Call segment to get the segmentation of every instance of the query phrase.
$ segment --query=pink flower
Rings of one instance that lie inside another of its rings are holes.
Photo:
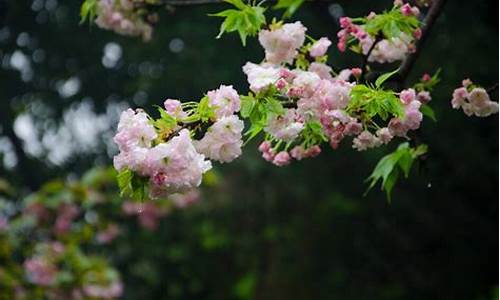
[[[280,79],[281,75],[281,69],[271,65],[258,65],[253,63],[247,62],[243,68],[244,72],[247,76],[248,83],[250,84],[250,88],[253,92],[257,93],[271,85],[273,85]]]
[[[170,196],[170,199],[173,203],[175,207],[180,208],[185,208],[190,206],[196,203],[200,200],[200,193],[198,189],[194,189],[182,194],[175,194]]]
[[[420,39],[422,36],[422,30],[419,28],[418,28],[413,32],[413,36],[417,39]]]
[[[354,137],[353,144],[353,148],[359,151],[361,151],[380,146],[383,142],[377,137],[368,131],[365,130],[355,138]]]
[[[430,93],[427,91],[422,91],[417,94],[417,100],[421,102],[423,104],[425,104],[431,101],[432,98],[431,97]]]
[[[273,161],[271,162],[277,166],[284,166],[289,164],[291,160],[291,158],[288,152],[284,151],[281,151],[275,156]]]
[[[421,79],[422,81],[427,82],[431,80],[432,79],[430,75],[428,73],[424,73]]]
[[[9,227],[8,220],[7,218],[1,215],[0,216],[0,232],[6,231],[8,228]]]
[[[301,97],[309,97],[313,94],[316,87],[318,83],[321,79],[319,75],[315,73],[306,71],[296,70],[295,72],[296,76],[293,81],[293,88],[302,91]]]
[[[321,38],[312,45],[309,51],[310,56],[312,57],[316,57],[325,55],[328,49],[332,43],[328,38],[322,37],[324,38]]]
[[[49,286],[54,284],[56,276],[58,271],[56,267],[43,258],[36,257],[28,259],[24,262],[24,268],[28,281],[38,285],[45,286]]]
[[[400,96],[400,100],[406,105],[410,103],[416,99],[416,94],[415,90],[410,88],[411,89],[408,89],[401,91]]]
[[[284,24],[281,28],[270,31],[271,30],[261,30],[259,34],[259,41],[265,50],[266,56],[266,61],[274,64],[291,63],[298,53],[296,50],[304,44],[306,28],[299,22]]]
[[[229,116],[240,110],[240,98],[237,92],[230,86],[221,85],[217,90],[208,91],[207,95],[209,99],[209,105],[214,108],[216,115],[218,119]]]
[[[404,120],[403,120],[406,127],[411,130],[415,130],[419,128],[422,120],[423,116],[419,109],[420,109],[421,103],[415,100],[411,102],[405,107],[405,115]]]
[[[271,150],[271,143],[268,141],[264,141],[259,145],[258,150],[261,152],[266,152]]]
[[[346,135],[357,135],[361,133],[362,129],[362,124],[356,120],[348,122],[346,125],[343,133]]]
[[[378,130],[377,130],[376,134],[377,136],[383,144],[387,144],[388,143],[392,140],[393,136],[390,131],[387,127],[385,127]]]
[[[377,15],[375,12],[371,11],[367,16],[366,18],[369,20],[370,20],[374,19]]]
[[[83,288],[84,293],[88,296],[93,298],[106,299],[112,299],[117,298],[121,296],[123,292],[123,284],[119,280],[108,285],[92,284],[85,285]]]
[[[462,83],[463,87],[467,87],[472,84],[472,82],[469,78],[465,78],[467,79],[462,80]]]
[[[140,110],[134,111],[132,109],[128,109],[122,113],[118,125],[118,131],[114,138],[114,142],[119,146],[120,151],[129,151],[134,148],[139,147],[147,148],[151,146],[151,142],[157,137],[156,131],[149,121],[148,115],[144,112]]]
[[[333,80],[333,78],[331,74],[332,72],[332,68],[325,64],[321,63],[314,62],[312,63],[311,63],[308,69],[309,72],[313,72],[317,74],[321,79],[329,80]]]
[[[72,224],[73,219],[80,213],[80,209],[76,205],[67,203],[64,203],[58,206],[58,215],[54,227],[54,232],[57,234],[63,234],[67,233],[70,229]]]
[[[131,15],[130,11],[134,8],[130,1],[124,0],[119,2],[125,5],[115,5],[115,1],[100,0],[102,1],[97,1],[97,9],[99,12],[95,21],[98,26],[104,29],[112,30],[120,34],[134,36],[142,36],[143,40],[147,41],[151,39],[152,29],[151,25],[146,22],[141,18],[136,18],[128,17]]]
[[[155,202],[149,201],[142,203],[138,203],[130,201],[127,201],[122,204],[122,209],[126,215],[137,215],[140,225],[145,228],[152,231],[156,229],[160,218],[168,214],[169,210],[163,207],[158,206]],[[157,192],[161,196],[164,191],[156,186],[152,186],[152,192],[153,194]]]
[[[211,126],[200,141],[195,141],[194,144],[198,152],[203,154],[210,159],[222,162],[229,162],[240,156],[242,152],[241,148],[243,144],[242,137],[242,131],[244,127],[244,123],[236,115],[232,115],[228,117],[223,117]]]
[[[490,101],[490,98],[488,94],[485,89],[481,88],[474,88],[469,94],[468,98],[470,103],[475,107],[478,108],[483,108],[487,106]]]
[[[407,54],[412,52],[413,47],[411,43],[412,41],[412,37],[405,34],[400,34],[400,36],[389,40],[385,39],[377,43],[375,47],[372,51],[370,56],[368,59],[369,62],[390,63],[396,61],[403,60]],[[373,43],[373,40],[361,41],[364,54],[367,54]]]
[[[301,146],[295,146],[290,152],[290,156],[297,160],[301,160],[305,158],[311,157],[315,157],[321,153],[321,149],[318,145],[314,145],[308,149],[305,149]]]
[[[464,105],[466,100],[469,96],[467,89],[465,87],[462,87],[455,89],[453,93],[453,98],[451,102],[453,108],[456,109],[457,109],[463,106]]]
[[[270,142],[269,141],[265,141],[261,143],[258,148],[259,152],[261,152],[264,159],[271,162],[273,161],[275,157],[275,153]]]
[[[120,232],[120,228],[115,224],[108,224],[108,225],[104,230],[99,232],[96,237],[97,242],[101,244],[107,244],[114,240],[119,234]]]
[[[149,151],[146,161],[150,173],[153,177],[160,173],[165,175],[164,180],[160,186],[153,181],[151,182],[154,193],[153,197],[158,197],[162,195],[168,196],[170,194],[191,189],[200,185],[202,178],[202,174],[211,169],[211,161],[205,160],[205,156],[197,152],[190,137],[188,129],[182,129],[179,134],[166,143],[162,143],[156,146]]]
[[[280,78],[276,83],[275,85],[278,90],[282,90],[283,89],[287,86],[287,82],[284,78]]]
[[[264,131],[272,135],[274,138],[289,142],[297,138],[300,133],[304,127],[304,123],[296,121],[297,117],[296,110],[294,109],[285,109],[284,115],[275,115],[268,121],[267,125],[264,129]]]
[[[339,21],[341,28],[347,28],[351,26],[352,24],[352,22],[350,18],[348,17],[341,17],[339,20]]]
[[[351,71],[352,75],[357,78],[359,78],[361,76],[362,72],[361,68],[352,68]]]
[[[175,118],[180,119],[186,118],[187,117],[187,113],[183,111],[181,101],[172,99],[168,99],[164,102],[164,106],[166,110],[169,114]]]
[[[400,10],[403,15],[408,16],[416,15],[419,13],[415,14],[417,11],[410,5],[406,3],[406,4],[403,5]]]
[[[146,158],[148,155],[150,149],[146,148],[139,147],[135,147],[127,151],[121,152],[113,158],[113,163],[116,170],[120,171],[127,168],[143,176],[149,175],[150,170],[146,164]]]

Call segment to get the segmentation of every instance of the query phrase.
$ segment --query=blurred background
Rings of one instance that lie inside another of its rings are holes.
[[[437,113],[438,123],[426,119],[420,132],[421,139],[431,147],[426,164],[395,187],[392,204],[388,204],[383,193],[375,189],[364,197],[365,179],[382,156],[397,145],[364,153],[354,152],[348,142],[336,150],[325,148],[319,157],[278,169],[259,158],[255,143],[247,146],[242,157],[229,165],[218,165],[207,181],[198,202],[186,209],[165,212],[154,226],[140,226],[136,219],[119,213],[120,207],[112,172],[106,170],[117,151],[112,139],[120,112],[127,107],[143,107],[151,112],[167,98],[198,100],[207,91],[229,83],[243,94],[249,89],[241,67],[247,61],[260,62],[264,53],[254,38],[243,48],[237,34],[227,35],[216,41],[220,20],[206,16],[227,6],[216,4],[182,7],[162,12],[152,40],[147,43],[79,22],[79,1],[44,0],[0,1],[0,191],[1,195],[0,214],[10,218],[28,201],[70,201],[76,183],[84,191],[75,198],[84,205],[91,194],[84,190],[99,191],[101,202],[115,202],[116,207],[106,208],[109,218],[98,224],[120,223],[120,234],[110,243],[90,243],[81,250],[99,255],[117,270],[124,287],[122,299],[494,299],[498,284],[498,115],[483,119],[466,116],[450,107],[451,94],[466,76],[486,88],[498,82],[498,1],[449,1],[426,43],[408,82],[414,82],[425,72],[433,73],[442,67],[442,81],[434,92],[431,104]],[[313,37],[327,36],[335,42],[339,16],[359,16],[389,8],[392,1],[348,0],[304,5],[293,18],[304,23]],[[28,225],[11,222],[11,231],[19,236],[0,239],[0,290],[0,298],[11,299],[13,286],[30,286],[21,282],[24,275],[12,265],[11,286],[4,279],[11,264],[20,264],[38,248],[21,241]],[[342,54],[331,47],[329,63],[341,68],[362,64],[360,57]],[[82,238],[55,235],[67,246],[90,240],[100,231],[95,229]],[[29,236],[42,240],[45,235],[37,233],[33,224]],[[85,212],[80,223],[92,223],[93,219]],[[83,175],[88,181],[79,184]],[[492,98],[498,102],[498,92]]]

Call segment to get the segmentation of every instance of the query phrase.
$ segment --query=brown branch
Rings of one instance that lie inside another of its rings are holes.
[[[403,86],[406,79],[413,67],[421,51],[422,47],[429,35],[430,30],[441,13],[446,2],[446,0],[433,0],[432,4],[423,22],[424,24],[421,28],[422,32],[422,36],[416,43],[415,48],[415,52],[407,56],[400,66],[400,70],[398,73],[399,88]]]
[[[366,76],[368,69],[368,60],[371,54],[375,48],[378,43],[383,39],[378,35],[375,39],[373,43],[367,53],[364,57],[363,62],[361,68],[362,72],[362,76],[366,81]]]
[[[180,6],[200,5],[209,4],[214,4],[225,3],[225,1],[223,0],[161,0],[160,3],[161,5]],[[305,2],[321,2],[326,3],[333,2],[336,0],[305,0]],[[265,2],[272,2],[274,3],[278,1],[276,0],[269,0]],[[259,1],[256,2],[260,2],[260,0]]]
[[[492,86],[487,89],[486,91],[488,94],[493,92],[499,88],[499,84],[498,82],[496,83]]]

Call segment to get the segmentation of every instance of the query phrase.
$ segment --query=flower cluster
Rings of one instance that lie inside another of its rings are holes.
[[[468,116],[474,115],[478,117],[486,117],[492,114],[498,113],[499,108],[498,103],[490,100],[490,97],[485,89],[474,84],[468,79],[462,80],[462,87],[455,89],[453,93],[453,97],[451,101],[451,104],[454,109],[462,109],[464,113]]]
[[[242,98],[242,116],[250,119],[251,127],[248,133],[254,136],[263,130],[266,139],[258,147],[264,159],[278,166],[286,165],[293,159],[299,160],[318,155],[321,151],[320,144],[327,141],[335,150],[346,136],[354,136],[353,149],[364,150],[389,143],[394,136],[406,137],[407,131],[418,129],[422,120],[421,105],[430,101],[430,94],[426,91],[404,90],[399,95],[391,91],[384,90],[379,86],[371,88],[356,81],[361,76],[361,70],[357,68],[343,70],[337,74],[325,63],[327,50],[331,43],[326,37],[304,45],[306,28],[299,22],[291,24],[272,24],[270,29],[261,31],[259,35],[259,40],[265,51],[265,61],[259,64],[249,62],[244,65],[243,70],[247,77],[251,92],[248,96]],[[375,123],[374,118],[377,114],[386,123],[384,127]]]
[[[10,200],[0,199],[0,245],[4,245],[0,253],[0,295],[7,299],[94,299],[98,300],[117,299],[122,296],[124,288],[118,272],[111,266],[110,253],[116,254],[116,237],[127,233],[127,224],[132,219],[123,217],[132,214],[137,215],[141,226],[149,230],[154,230],[163,216],[177,208],[182,209],[197,202],[200,194],[197,190],[181,195],[173,195],[171,200],[148,201],[143,204],[129,201],[121,202],[115,181],[116,172],[110,168],[96,168],[88,171],[81,180],[62,181],[54,180],[41,187],[39,191],[12,205]]]
[[[338,39],[337,47],[340,51],[344,52],[348,46],[354,51],[365,55],[369,55],[368,62],[389,63],[405,59],[407,54],[415,51],[414,40],[420,38],[422,33],[419,27],[417,18],[420,13],[419,9],[408,4],[403,5],[401,1],[396,0],[391,11],[378,15],[372,11],[367,17],[352,19],[348,17],[342,17],[340,20],[341,30],[337,33]]]
[[[236,114],[240,109],[240,98],[237,92],[230,86],[221,85],[218,89],[211,91],[198,103],[193,102],[183,103],[177,100],[169,99],[165,101],[164,108],[159,108],[161,118],[154,120],[143,111],[128,109],[122,113],[114,141],[118,145],[120,152],[114,159],[114,167],[121,172],[132,172],[127,176],[123,176],[122,188],[139,182],[149,187],[149,196],[153,198],[168,197],[173,194],[188,192],[200,185],[204,173],[212,168],[211,160],[222,162],[229,162],[241,155],[243,123]],[[137,186],[132,186],[132,190],[136,190]]]
[[[153,29],[151,24],[155,22],[157,18],[156,14],[146,14],[145,16],[139,8],[149,1],[141,0],[97,0],[97,16],[95,23],[100,27],[104,29],[112,30],[120,34],[134,36],[141,36],[144,41],[149,41],[152,35]]]

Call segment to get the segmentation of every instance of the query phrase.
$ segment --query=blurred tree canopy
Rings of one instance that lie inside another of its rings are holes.
[[[382,154],[382,149],[363,154],[353,152],[345,146],[337,150],[326,150],[320,157],[283,168],[274,168],[261,160],[254,147],[247,147],[246,153],[232,165],[219,166],[217,188],[203,194],[202,202],[184,211],[176,211],[162,220],[156,233],[133,227],[105,254],[120,272],[125,285],[124,299],[490,299],[498,281],[498,116],[482,119],[470,118],[450,109],[451,93],[464,77],[469,77],[487,87],[498,82],[498,1],[473,1],[457,0],[448,2],[411,74],[413,79],[441,67],[443,80],[432,95],[439,122],[425,122],[420,134],[430,148],[428,162],[420,171],[396,188],[391,205],[387,205],[383,194],[374,190],[364,198],[362,181]],[[241,67],[246,61],[257,61],[262,54],[255,40],[250,38],[243,49],[237,35],[226,35],[215,41],[220,21],[206,15],[220,10],[218,4],[177,8],[162,12],[161,20],[150,43],[79,24],[79,2],[50,0],[16,1],[0,1],[0,159],[0,175],[19,191],[10,200],[19,201],[29,191],[36,191],[47,181],[57,177],[66,182],[79,178],[90,168],[109,165],[116,150],[112,140],[119,112],[128,106],[152,108],[167,98],[194,99],[221,83],[234,85],[240,92],[248,89]],[[306,3],[294,17],[307,25],[310,31],[334,40],[339,27],[336,19],[343,15],[357,16],[384,9],[391,1],[355,1]],[[340,54],[332,48],[329,60],[339,67],[360,63],[358,57]],[[110,200],[116,192],[108,190]]]

